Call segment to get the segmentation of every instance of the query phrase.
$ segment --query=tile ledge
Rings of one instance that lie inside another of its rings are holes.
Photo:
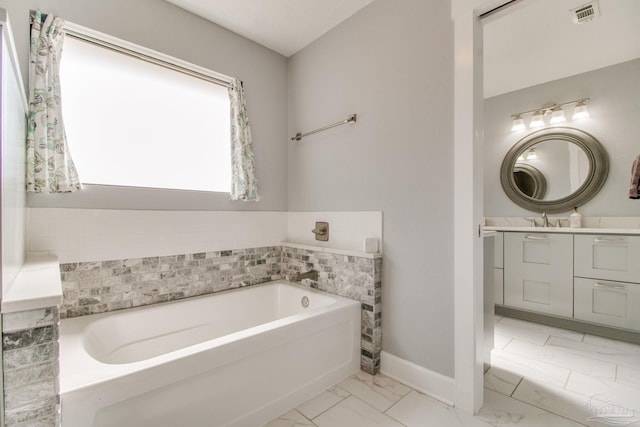
[[[342,255],[359,257],[364,258],[373,259],[382,258],[382,253],[368,253],[360,251],[348,250],[317,246],[312,245],[295,243],[289,242],[281,242],[282,247],[287,247],[301,249],[310,250],[335,254]]]
[[[26,261],[15,278],[9,285],[4,293],[0,308],[2,314],[58,306],[62,301],[62,287],[58,260],[56,256],[37,254],[29,254]]]

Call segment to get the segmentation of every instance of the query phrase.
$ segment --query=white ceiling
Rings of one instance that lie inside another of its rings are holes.
[[[640,0],[598,0],[601,15],[589,23],[575,24],[569,11],[586,4],[589,0],[526,0],[510,12],[484,24],[484,91],[486,98],[523,88],[593,70],[640,57]]]
[[[484,21],[484,76],[485,98],[630,60],[640,57],[640,0],[598,0],[600,16],[588,23],[574,25],[570,10],[585,4],[589,0],[525,0],[510,8],[508,12]],[[286,56],[291,56],[373,1],[369,0],[165,0]]]
[[[327,32],[373,1],[374,0],[165,0],[284,55],[289,57]]]

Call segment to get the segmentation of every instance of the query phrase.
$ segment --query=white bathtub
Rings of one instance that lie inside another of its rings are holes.
[[[60,328],[60,383],[63,427],[134,427],[186,426],[191,427],[260,426],[359,370],[360,362],[360,304],[355,301],[319,292],[285,282],[272,282],[267,284],[217,294],[139,308],[62,320]],[[305,309],[301,303],[304,296],[310,303]]]

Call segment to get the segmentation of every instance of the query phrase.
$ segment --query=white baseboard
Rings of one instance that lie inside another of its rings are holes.
[[[455,380],[451,378],[435,372],[386,352],[381,351],[381,365],[380,369],[381,373],[387,376],[411,387],[418,391],[449,405],[454,407]]]

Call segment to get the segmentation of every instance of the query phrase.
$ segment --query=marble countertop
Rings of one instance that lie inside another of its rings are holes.
[[[42,255],[30,255],[15,278],[4,291],[1,307],[1,313],[9,313],[56,306],[62,303],[62,287],[58,260],[56,256]]]
[[[607,235],[611,234],[620,235],[640,235],[640,229],[634,228],[589,228],[549,227],[536,227],[514,226],[484,226],[482,230],[489,231],[523,232],[550,233],[560,233],[583,234],[592,234]]]
[[[551,233],[592,234],[640,235],[640,217],[582,217],[582,228],[569,228],[569,216],[553,215],[549,216],[548,221],[553,226],[547,227],[542,227],[542,217],[534,215],[530,217],[484,217],[485,225],[483,229],[486,231],[499,231]],[[531,226],[531,220],[536,220],[536,227]],[[554,227],[559,220],[562,227]]]

